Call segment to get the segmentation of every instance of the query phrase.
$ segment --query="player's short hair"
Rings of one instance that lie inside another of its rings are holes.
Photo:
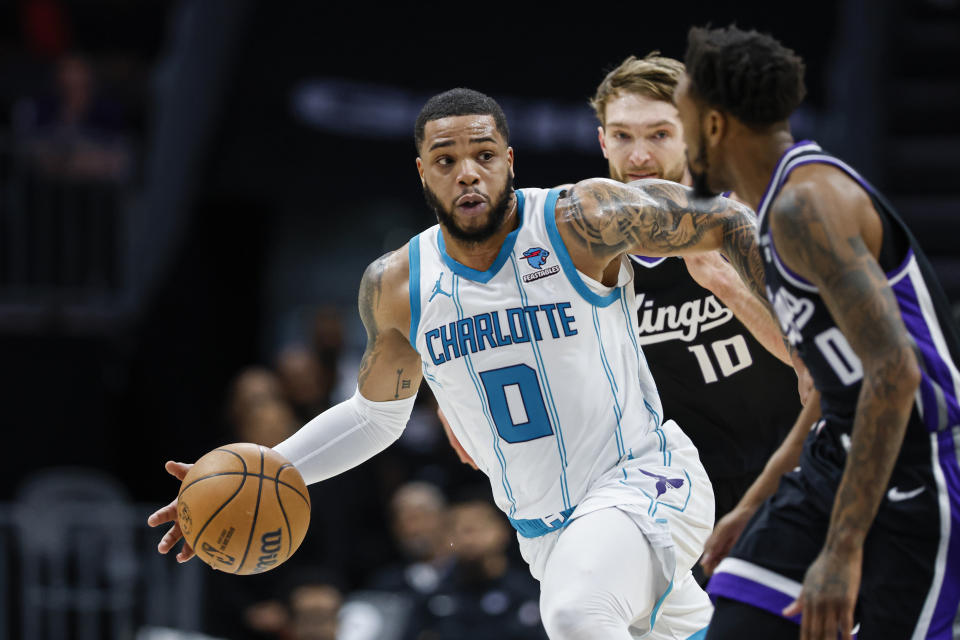
[[[455,88],[431,97],[422,108],[416,120],[415,127],[415,143],[418,153],[423,142],[425,127],[427,122],[447,117],[467,115],[490,115],[494,120],[497,131],[502,135],[506,143],[509,144],[509,130],[505,114],[499,104],[489,96],[474,90],[466,88]]]
[[[696,27],[690,28],[685,59],[692,94],[708,105],[728,112],[749,126],[760,128],[785,120],[799,106],[806,94],[804,79],[805,66],[801,57],[770,36],[753,31],[743,31],[732,25],[726,28],[713,29]]]
[[[684,72],[684,63],[674,59],[660,56],[658,51],[653,51],[640,60],[631,54],[620,65],[608,73],[589,102],[601,124],[605,126],[605,110],[609,101],[618,96],[621,92],[638,94],[651,99],[672,102],[674,90]]]

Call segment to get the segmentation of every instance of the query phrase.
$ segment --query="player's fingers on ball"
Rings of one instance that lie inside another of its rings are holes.
[[[174,461],[168,461],[165,465],[165,470],[179,480],[183,480],[183,479],[193,465]]]
[[[180,552],[178,553],[176,558],[178,562],[182,563],[187,561],[192,558],[195,554],[191,546],[185,542]]]
[[[162,553],[166,553],[179,541],[182,536],[180,528],[178,524],[174,524],[162,538],[158,546],[158,550]]]
[[[173,502],[153,513],[148,519],[148,524],[151,526],[157,526],[157,525],[176,520],[177,512],[177,508],[176,499]]]

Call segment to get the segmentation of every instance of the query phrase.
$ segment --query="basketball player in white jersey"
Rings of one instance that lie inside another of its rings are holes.
[[[354,397],[322,413],[275,449],[297,466],[308,483],[320,481],[362,463],[398,438],[409,417],[420,380],[426,378],[464,449],[489,477],[495,500],[517,531],[522,554],[541,583],[541,610],[547,634],[555,640],[700,637],[710,617],[711,604],[690,573],[713,523],[713,494],[694,447],[676,424],[664,414],[643,355],[637,344],[632,282],[625,254],[668,255],[721,250],[745,279],[763,283],[752,217],[746,207],[725,199],[692,200],[686,187],[654,179],[634,188],[606,179],[585,180],[567,190],[513,189],[513,152],[503,111],[491,98],[467,89],[454,89],[429,99],[415,126],[418,169],[427,201],[440,221],[399,250],[374,261],[362,276],[358,307],[369,336]],[[149,517],[151,526],[176,519],[174,502]],[[175,523],[158,547],[164,554],[183,536]],[[188,466],[170,462],[167,471],[180,478]],[[187,560],[194,552],[185,545],[177,559]]]

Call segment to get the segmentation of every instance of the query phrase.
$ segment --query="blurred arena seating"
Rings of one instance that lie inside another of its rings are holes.
[[[121,482],[95,469],[74,467],[39,470],[21,483],[14,503],[0,506],[0,618],[10,622],[0,626],[2,640],[92,640],[132,638],[138,627],[171,624],[182,630],[201,628],[201,602],[204,579],[199,563],[171,567],[171,559],[156,554],[156,532],[145,525],[147,515],[156,507],[132,503]]]

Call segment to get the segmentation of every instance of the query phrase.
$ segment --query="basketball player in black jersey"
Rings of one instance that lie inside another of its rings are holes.
[[[716,253],[678,258],[651,258],[632,255],[638,305],[639,339],[655,379],[666,414],[675,417],[697,447],[713,486],[716,504],[717,530],[707,545],[704,563],[708,571],[718,562],[785,470],[795,466],[797,453],[787,460],[785,469],[778,459],[771,489],[753,491],[742,504],[738,504],[796,421],[802,438],[819,416],[818,402],[810,402],[800,417],[796,372],[771,354],[789,362],[780,330],[761,301],[752,295],[727,262]],[[652,53],[641,60],[631,56],[605,76],[590,102],[600,123],[598,138],[612,178],[624,182],[656,177],[690,185],[682,128],[672,95],[685,70],[681,62]]]
[[[708,588],[718,603],[706,638],[791,638],[822,639],[849,638],[858,628],[861,638],[955,638],[960,598],[960,410],[958,403],[960,347],[943,294],[914,238],[885,199],[850,167],[809,141],[794,142],[787,119],[804,97],[803,64],[799,57],[768,36],[732,28],[690,30],[685,73],[674,94],[683,124],[694,187],[702,193],[732,189],[758,212],[767,293],[788,338],[808,368],[821,395],[822,419],[804,443],[798,469],[784,475],[778,489],[752,519],[728,557],[718,565]]]

